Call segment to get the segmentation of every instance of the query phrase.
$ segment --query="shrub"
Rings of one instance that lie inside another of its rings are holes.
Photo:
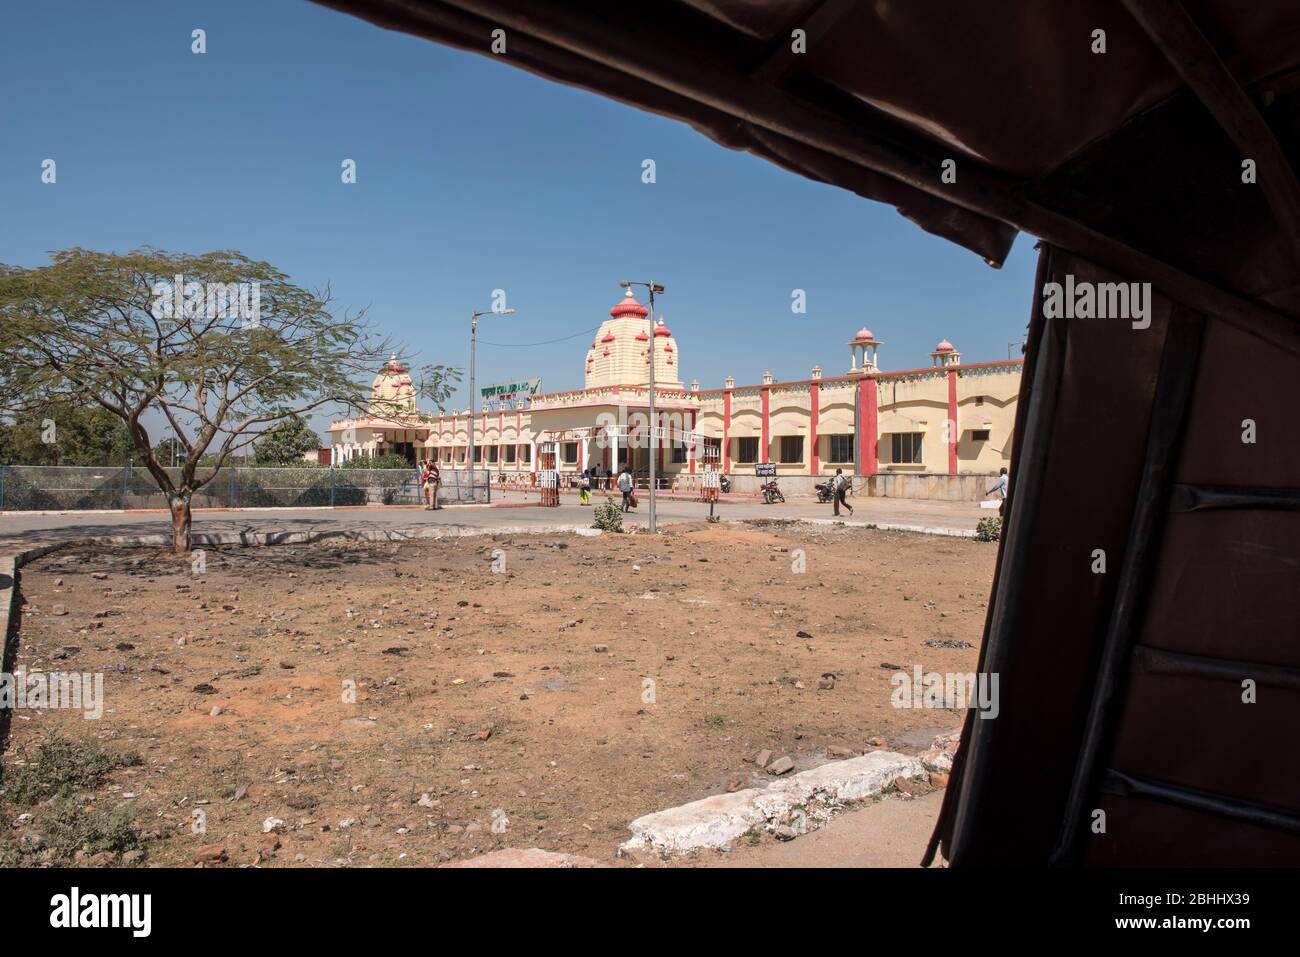
[[[33,804],[51,798],[68,796],[98,787],[110,772],[120,767],[141,765],[141,759],[137,753],[113,754],[90,742],[77,742],[58,737],[53,737],[40,746],[34,759],[7,770],[3,782],[5,799],[16,803]]]
[[[1000,538],[1003,519],[999,516],[990,516],[978,520],[975,537],[978,541],[987,542],[997,542]]]
[[[594,510],[592,527],[603,531],[622,532],[622,514],[620,506],[613,497],[608,497],[605,504],[597,506]]]

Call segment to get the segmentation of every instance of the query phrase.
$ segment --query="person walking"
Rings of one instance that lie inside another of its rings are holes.
[[[854,510],[852,506],[848,504],[845,497],[848,489],[849,481],[844,475],[841,468],[837,468],[834,476],[831,481],[833,497],[833,512],[835,516],[840,516],[840,506],[846,507],[851,516]]]
[[[632,477],[626,465],[618,477],[617,484],[619,489],[622,493],[622,512],[626,513],[631,510],[633,497],[633,482]]]
[[[440,484],[440,471],[436,460],[430,460],[426,465],[424,480],[424,487],[427,504],[425,510],[439,510],[438,495]]]
[[[580,479],[579,494],[580,505],[585,506],[590,505],[591,501],[591,495],[590,493],[592,481],[590,470],[584,470]]]
[[[999,472],[999,479],[997,484],[985,492],[991,494],[996,491],[1001,501],[999,505],[999,516],[1003,515],[1008,491],[1009,481],[1008,468],[1002,467]]]

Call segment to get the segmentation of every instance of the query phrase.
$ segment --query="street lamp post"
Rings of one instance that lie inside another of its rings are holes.
[[[620,282],[622,288],[629,288],[633,285],[644,286],[648,289],[650,326],[649,347],[649,424],[648,431],[651,441],[648,451],[649,465],[648,528],[651,534],[656,533],[657,449],[655,393],[655,310],[654,306],[655,294],[665,292],[665,286],[651,281],[625,281]]]
[[[490,314],[507,315],[515,313],[513,307],[499,310],[471,311],[471,348],[469,378],[470,405],[469,409],[467,462],[468,480],[468,501],[474,502],[474,459],[475,443],[474,439],[475,417],[476,332],[479,319]]]

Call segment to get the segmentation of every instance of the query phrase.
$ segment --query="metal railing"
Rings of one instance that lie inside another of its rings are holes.
[[[276,468],[234,467],[221,469],[212,480],[194,494],[191,503],[194,508],[329,507],[423,503],[424,497],[417,469],[380,470],[305,466]],[[166,497],[146,468],[132,465],[116,467],[50,466],[0,466],[0,511],[44,511],[146,509],[167,507]],[[440,501],[465,501],[468,497],[468,476],[443,471]],[[486,471],[475,470],[474,487],[477,501],[490,501],[491,490]],[[166,469],[173,480],[179,481],[180,469]]]

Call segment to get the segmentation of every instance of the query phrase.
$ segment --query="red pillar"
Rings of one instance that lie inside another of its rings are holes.
[[[523,445],[521,440],[522,436],[522,411],[517,411],[516,421],[515,466],[516,471],[520,470],[522,463],[521,452]]]
[[[947,425],[948,437],[948,468],[949,474],[957,475],[958,467],[958,453],[957,448],[959,431],[957,425],[957,370],[949,367],[948,374],[948,421]]]
[[[857,474],[867,476],[876,474],[878,470],[878,415],[876,383],[874,377],[863,376],[858,382],[858,402],[859,408],[857,446],[858,451]]]
[[[691,434],[688,447],[689,475],[696,473],[696,459],[698,451],[696,444],[698,439],[696,435],[697,415],[696,410],[691,410]]]
[[[819,393],[819,385],[818,381],[812,381],[810,388],[810,431],[811,453],[811,474],[816,477],[820,472],[820,462],[818,446]]]
[[[761,462],[766,464],[769,460],[769,425],[770,421],[769,406],[769,395],[770,391],[767,386],[763,386],[761,392]]]
[[[731,469],[731,464],[729,446],[729,429],[731,418],[731,406],[732,392],[729,388],[724,394],[724,406],[722,446],[722,467],[724,473],[729,473]]]

